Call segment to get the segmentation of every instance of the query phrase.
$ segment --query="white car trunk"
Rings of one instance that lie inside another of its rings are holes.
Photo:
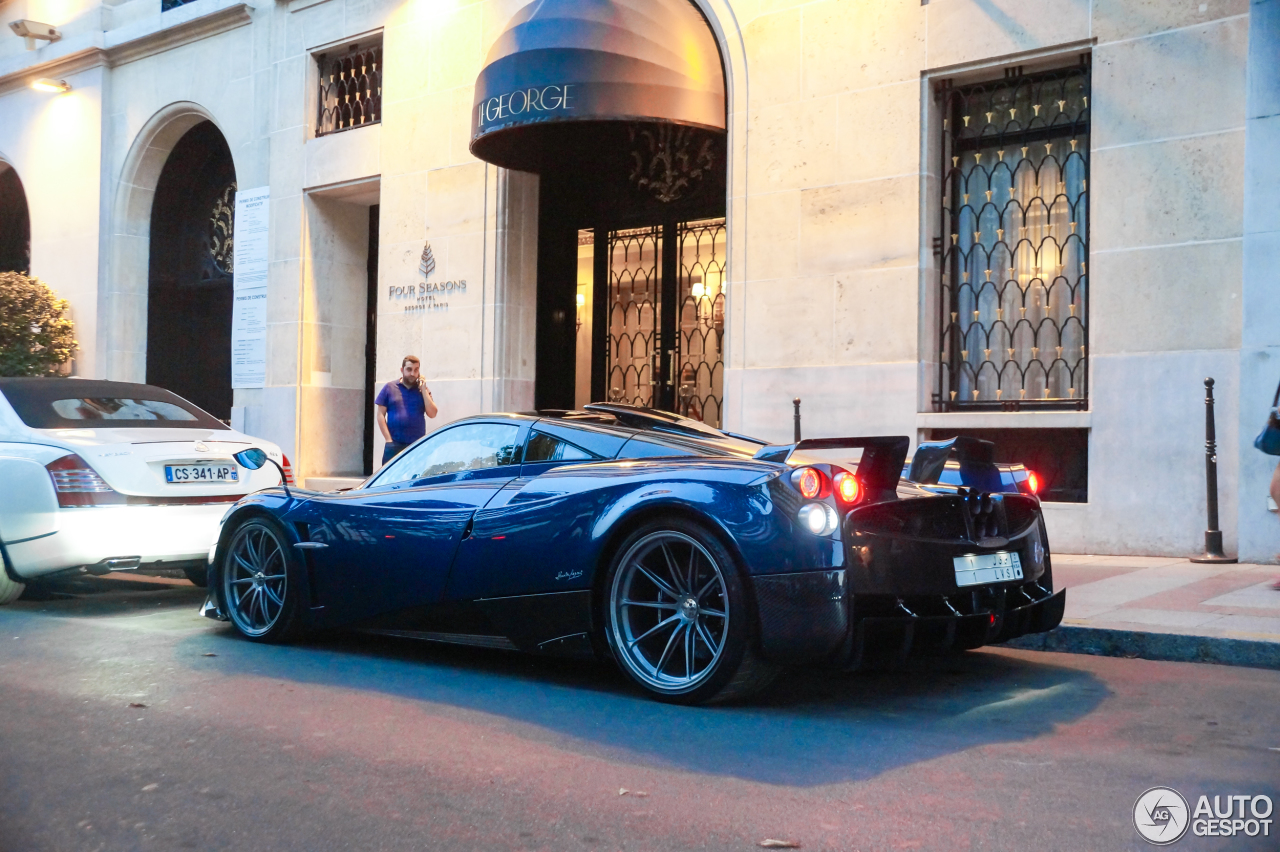
[[[39,430],[52,441],[80,455],[113,488],[122,494],[138,496],[191,496],[240,495],[277,484],[281,478],[273,465],[252,472],[234,462],[233,453],[255,446],[263,448],[277,463],[282,461],[279,451],[270,444],[230,430],[141,428],[100,428],[65,430]],[[238,481],[208,481],[168,482],[166,476],[166,466],[210,465],[233,468],[238,473]]]

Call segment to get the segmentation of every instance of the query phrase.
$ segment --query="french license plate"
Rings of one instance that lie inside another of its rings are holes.
[[[985,554],[957,557],[953,560],[957,586],[962,587],[1018,580],[1023,579],[1023,571],[1018,552],[999,552],[991,554]]]
[[[166,482],[180,484],[210,484],[226,482],[238,482],[238,467],[234,464],[203,463],[186,465],[165,465]]]

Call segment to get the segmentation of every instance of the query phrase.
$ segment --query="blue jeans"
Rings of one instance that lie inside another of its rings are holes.
[[[394,442],[387,442],[384,446],[384,450],[382,464],[384,465],[406,448],[407,444]]]

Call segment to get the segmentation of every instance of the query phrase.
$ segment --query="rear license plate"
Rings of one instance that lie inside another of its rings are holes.
[[[957,557],[953,560],[957,586],[961,587],[1011,581],[1023,579],[1023,572],[1018,552],[1000,552],[992,554],[985,554]]]
[[[166,482],[180,484],[211,484],[225,482],[238,482],[238,467],[233,464],[202,463],[186,465],[165,465]]]

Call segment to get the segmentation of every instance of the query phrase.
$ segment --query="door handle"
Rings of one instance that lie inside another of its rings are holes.
[[[669,387],[674,386],[675,380],[675,357],[676,351],[673,349],[668,350],[668,363],[669,367],[667,385]]]

